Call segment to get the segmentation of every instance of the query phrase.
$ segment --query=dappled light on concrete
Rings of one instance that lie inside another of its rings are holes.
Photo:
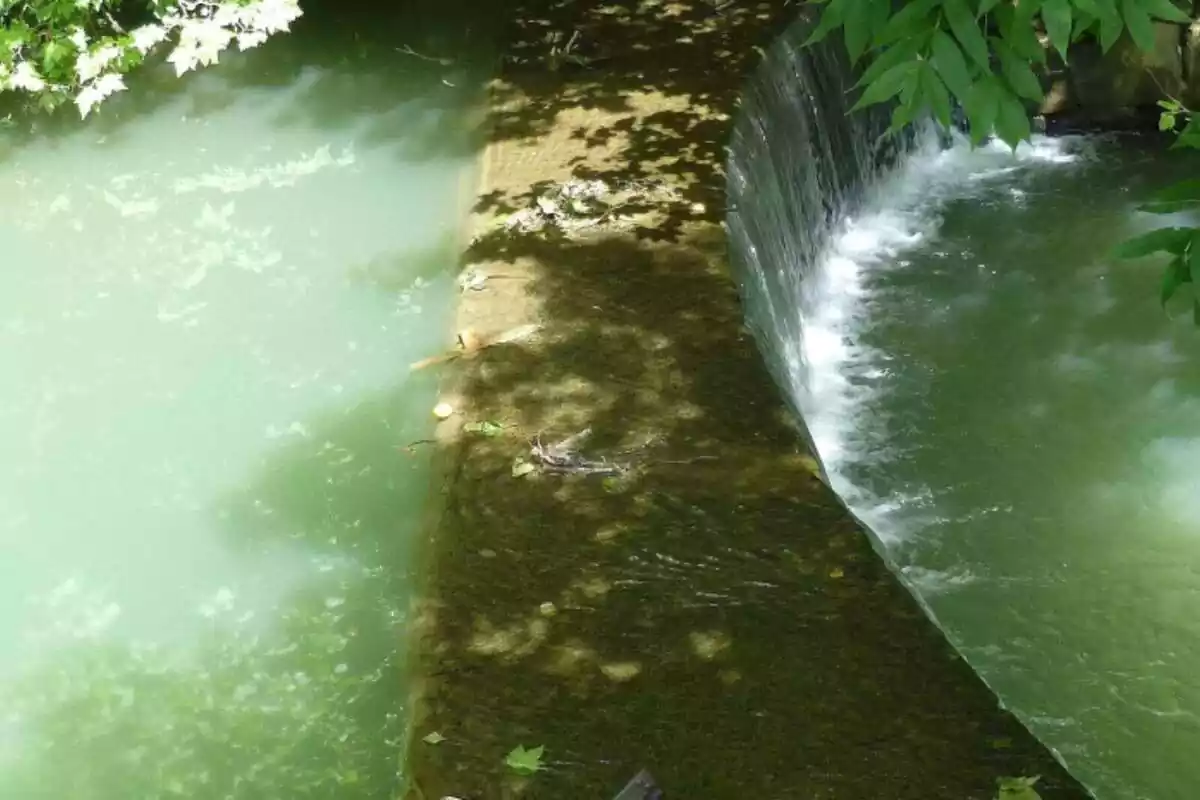
[[[743,323],[736,287],[728,274],[724,231],[726,146],[744,77],[798,9],[783,0],[720,6],[698,1],[660,4],[527,2],[515,9],[508,60],[495,87],[491,129],[468,264],[498,278],[463,296],[459,325],[487,336],[537,321],[538,335],[449,364],[445,396],[462,411],[441,429],[450,470],[433,560],[436,621],[424,633],[425,696],[410,752],[413,777],[425,797],[609,797],[645,765],[671,796],[702,798],[786,797],[944,799],[993,796],[1000,775],[1043,774],[1043,798],[1078,798],[1072,783],[955,655],[821,481]],[[655,187],[601,225],[528,229],[508,223],[569,180]],[[609,476],[526,470],[532,442],[559,443],[588,429],[585,454],[626,467]],[[514,785],[505,775],[504,755],[517,744],[543,744],[553,768]],[[484,420],[504,426],[497,436],[480,436],[464,426]],[[436,747],[419,741],[428,730],[446,735]],[[478,652],[485,639],[508,648]]]

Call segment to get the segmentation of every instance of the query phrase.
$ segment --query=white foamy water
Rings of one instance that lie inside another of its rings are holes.
[[[873,395],[879,382],[890,375],[888,355],[861,343],[859,334],[872,302],[868,279],[873,271],[905,266],[904,253],[936,237],[943,205],[1021,170],[1068,166],[1087,156],[1086,141],[1073,137],[1053,138],[1037,136],[1014,151],[997,141],[975,149],[961,135],[950,148],[942,148],[933,134],[890,176],[872,189],[860,213],[843,222],[830,247],[801,289],[806,295],[795,308],[805,310],[801,317],[802,343],[789,343],[787,357],[793,395],[799,399],[802,412],[833,487],[885,544],[895,542],[906,535],[895,519],[895,510],[930,504],[932,497],[926,488],[882,498],[871,495],[847,476],[846,466],[885,454],[887,443],[870,438],[859,426],[860,409]],[[961,583],[963,576],[952,576],[950,583]]]

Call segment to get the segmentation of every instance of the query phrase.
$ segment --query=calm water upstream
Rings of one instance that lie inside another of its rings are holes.
[[[807,341],[818,403],[809,422],[839,490],[875,529],[971,663],[1104,800],[1188,798],[1200,779],[1200,686],[1194,674],[1200,651],[1200,335],[1186,305],[1165,317],[1157,298],[1163,260],[1114,261],[1107,251],[1124,237],[1174,220],[1139,213],[1134,207],[1153,190],[1200,168],[1200,160],[1166,155],[1161,143],[1096,139],[1043,141],[1013,157],[998,149],[972,153],[965,148],[917,157],[842,234],[824,269],[825,312],[809,322]]]
[[[222,65],[178,81],[168,70],[144,72],[91,123],[55,125],[32,137],[9,132],[0,152],[0,226],[5,247],[0,284],[0,615],[0,799],[389,798],[398,789],[405,723],[404,640],[415,535],[431,477],[426,459],[401,448],[428,435],[435,375],[408,376],[407,364],[442,348],[450,326],[456,241],[474,154],[466,118],[487,68],[474,33],[417,3],[389,19],[340,8],[338,18],[305,17],[294,32],[250,53],[223,55]]]

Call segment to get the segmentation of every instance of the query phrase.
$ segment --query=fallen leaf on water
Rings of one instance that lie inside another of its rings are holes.
[[[493,421],[482,421],[478,422],[471,422],[464,425],[465,432],[477,433],[484,436],[493,437],[498,435],[503,432],[504,426]]]
[[[545,748],[541,746],[527,749],[523,745],[519,745],[506,755],[505,763],[508,767],[519,774],[526,775],[534,774],[542,769],[542,758]]]
[[[535,467],[532,463],[525,461],[518,461],[513,464],[512,471],[512,477],[519,478],[530,474],[535,471]]]
[[[433,413],[436,418],[443,420],[448,418],[454,414],[454,408],[448,403],[442,402],[434,406]]]
[[[839,579],[844,577],[844,570],[839,567],[835,567],[829,571],[829,577],[835,579]]]
[[[444,741],[446,737],[445,737],[439,732],[435,731],[423,736],[422,741],[431,745],[437,745]]]
[[[1041,775],[1026,777],[1003,777],[998,779],[998,789],[997,800],[1041,800],[1041,796],[1034,787],[1040,779]]]

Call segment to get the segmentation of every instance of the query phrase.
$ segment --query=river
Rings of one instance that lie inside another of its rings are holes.
[[[806,323],[806,343],[815,397],[808,422],[836,487],[874,531],[971,664],[1103,800],[1188,797],[1200,775],[1193,754],[1200,737],[1200,692],[1193,677],[1200,632],[1200,475],[1200,341],[1186,293],[1164,313],[1157,302],[1163,258],[1119,261],[1108,254],[1121,239],[1163,224],[1196,223],[1144,214],[1135,208],[1154,191],[1198,167],[1195,156],[1166,154],[1162,141],[1127,138],[1038,139],[1013,157],[1002,148],[925,150],[878,190],[873,201],[841,231],[821,273],[822,310]]]
[[[446,347],[455,293],[453,273],[478,138],[470,124],[488,64],[480,40],[448,10],[417,2],[388,13],[348,6],[329,18],[312,15],[256,51],[224,54],[220,65],[177,80],[168,67],[146,68],[92,120],[17,125],[0,142],[0,223],[5,249],[0,282],[0,442],[0,798],[383,798],[398,792],[407,730],[405,630],[416,579],[417,541],[432,478],[428,447],[407,445],[430,435],[437,375],[407,372],[407,364]]]

